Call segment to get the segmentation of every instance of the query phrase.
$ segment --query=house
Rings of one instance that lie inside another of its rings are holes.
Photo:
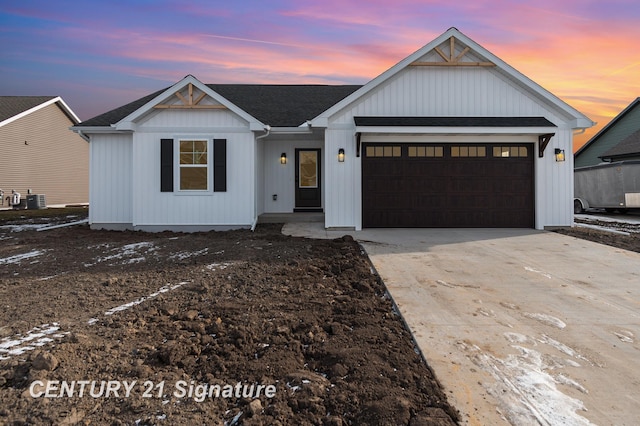
[[[593,126],[593,121],[532,81],[453,27],[363,86],[281,85],[232,85],[204,84],[190,74],[172,86],[75,126],[75,131],[90,139],[91,176],[90,185],[90,221],[92,228],[188,231],[253,227],[264,213],[323,211],[326,229],[360,229],[368,227],[511,227],[538,228],[572,225],[573,157],[560,155],[572,150],[573,131]]]
[[[30,190],[33,194],[42,195],[47,206],[86,203],[89,199],[89,145],[86,140],[70,130],[71,126],[79,124],[80,120],[61,97],[43,96],[0,96],[0,187],[5,193],[5,198],[13,189],[21,194],[24,199]],[[7,207],[7,201],[3,199],[3,207]]]
[[[625,138],[619,143],[612,148],[604,152],[601,156],[602,159],[607,162],[611,162],[627,160],[640,160],[640,120],[637,124],[639,129]]]
[[[640,159],[640,97],[634,100],[575,153],[575,167],[583,167],[596,165],[604,161],[606,162],[622,160]]]

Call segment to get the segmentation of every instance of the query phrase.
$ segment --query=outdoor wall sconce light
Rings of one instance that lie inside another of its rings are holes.
[[[345,158],[345,152],[343,148],[340,148],[338,152],[338,161],[340,162],[344,162]]]
[[[286,164],[287,162],[287,158],[286,153],[282,153],[280,157],[280,163],[282,164]]]
[[[556,162],[564,162],[565,160],[565,151],[561,149],[557,148],[555,150],[555,158]]]

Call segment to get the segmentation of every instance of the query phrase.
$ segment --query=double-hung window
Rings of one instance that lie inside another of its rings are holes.
[[[179,189],[182,191],[199,190],[206,191],[210,189],[209,180],[209,165],[210,161],[209,156],[208,140],[179,140]]]

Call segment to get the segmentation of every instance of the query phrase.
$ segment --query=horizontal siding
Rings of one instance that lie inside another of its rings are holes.
[[[109,224],[132,224],[132,138],[131,134],[117,135],[92,135],[90,146],[91,168],[90,191],[90,222],[94,224],[104,223]]]
[[[604,133],[593,143],[587,147],[576,157],[575,166],[580,167],[595,165],[599,164],[603,161],[599,157],[607,151],[615,146],[627,137],[636,131],[640,130],[640,106],[636,106]]]
[[[89,143],[68,128],[74,124],[55,103],[27,115],[0,128],[1,153],[0,158],[0,187],[8,194],[13,188],[26,197],[28,188],[35,194],[44,194],[48,205],[85,203],[89,202]]]

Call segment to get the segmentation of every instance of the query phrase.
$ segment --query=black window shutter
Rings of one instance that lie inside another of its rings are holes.
[[[160,180],[161,192],[173,192],[173,172],[174,168],[173,159],[173,139],[161,139],[161,165],[160,169],[161,173]]]
[[[227,139],[214,139],[214,149],[213,153],[214,157],[213,161],[214,171],[214,192],[226,192],[227,188],[226,157],[226,147]]]

